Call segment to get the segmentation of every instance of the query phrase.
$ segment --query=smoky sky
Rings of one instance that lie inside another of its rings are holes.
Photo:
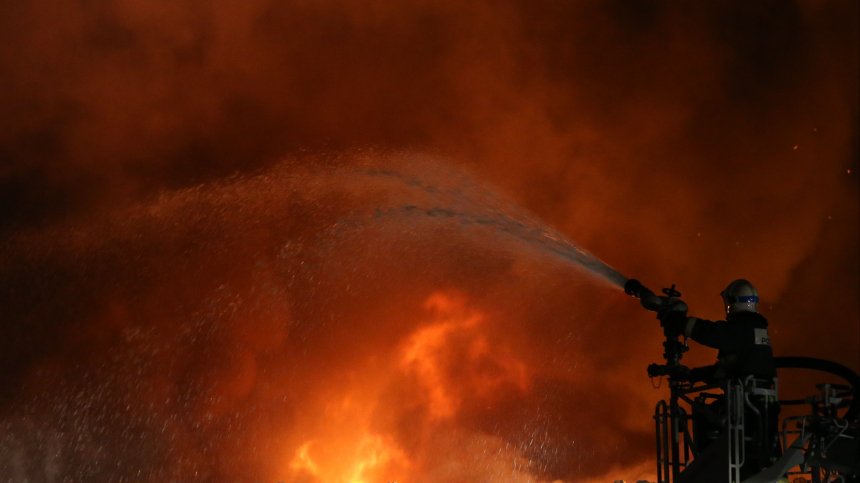
[[[249,481],[254,478],[317,483],[330,475],[307,461],[352,469],[346,455],[389,451],[368,477],[390,472],[413,481],[574,480],[637,467],[652,456],[649,412],[664,393],[652,390],[643,369],[662,355],[657,322],[610,285],[557,259],[502,239],[480,214],[519,206],[629,276],[655,289],[676,283],[696,316],[720,317],[719,291],[734,278],[748,278],[758,287],[777,355],[821,356],[860,370],[860,212],[860,93],[860,13],[855,1],[814,2],[426,1],[66,2],[0,2],[0,415],[0,446],[9,456],[5,478],[90,481]],[[686,358],[692,364],[712,362],[712,351],[696,346]]]

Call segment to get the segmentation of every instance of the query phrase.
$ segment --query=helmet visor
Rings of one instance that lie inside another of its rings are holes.
[[[758,303],[760,297],[756,296],[724,296],[726,303]]]

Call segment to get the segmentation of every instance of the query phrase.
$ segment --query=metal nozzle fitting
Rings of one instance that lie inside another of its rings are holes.
[[[629,279],[624,286],[625,293],[640,299],[641,305],[647,310],[656,312],[662,310],[666,305],[668,298],[655,295],[652,291],[645,287],[636,279]]]
[[[624,286],[624,290],[626,294],[639,298],[639,293],[644,287],[638,280],[634,279],[628,279]]]

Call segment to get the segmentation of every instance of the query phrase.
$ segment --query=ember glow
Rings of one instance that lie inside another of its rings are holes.
[[[298,483],[583,482],[652,479],[654,391],[643,369],[660,358],[662,337],[655,321],[617,288],[620,276],[591,255],[656,289],[676,282],[696,316],[720,317],[719,291],[733,278],[746,277],[759,287],[778,355],[822,356],[859,370],[860,313],[858,142],[860,15],[857,2],[714,3],[465,1],[360,1],[178,3],[164,0],[48,3],[26,0],[0,4],[0,478],[14,481],[283,482]],[[696,347],[684,359],[691,365],[711,363],[713,352]]]

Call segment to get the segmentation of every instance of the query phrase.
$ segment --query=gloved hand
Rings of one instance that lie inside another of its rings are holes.
[[[667,311],[658,315],[664,328],[669,332],[676,335],[680,335],[684,333],[688,318],[686,311]]]

